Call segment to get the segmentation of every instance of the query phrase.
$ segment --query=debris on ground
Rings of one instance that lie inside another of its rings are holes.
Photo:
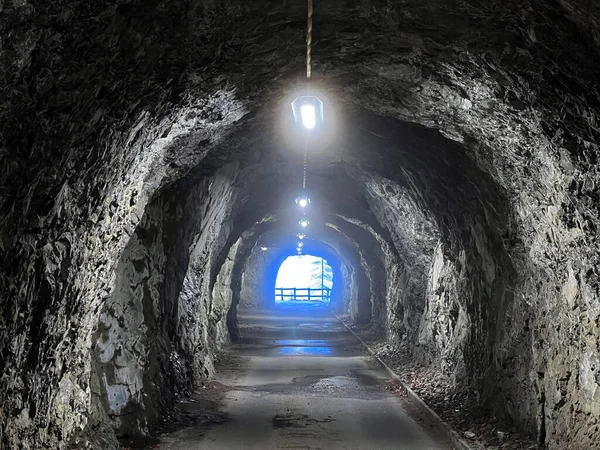
[[[406,348],[395,348],[389,344],[381,341],[381,336],[377,335],[370,327],[360,327],[352,324],[350,317],[342,317],[342,321],[361,337],[369,346],[398,376],[412,390],[471,446],[472,450],[535,450],[539,447],[532,438],[518,431],[514,426],[501,420],[479,405],[479,395],[473,390],[463,389],[454,385],[448,377],[435,367],[428,367],[415,361]],[[406,395],[400,383],[391,385],[386,388],[401,395]]]

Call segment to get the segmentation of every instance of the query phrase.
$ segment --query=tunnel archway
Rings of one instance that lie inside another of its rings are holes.
[[[243,299],[245,265],[260,238],[272,228],[285,225],[299,181],[303,141],[293,135],[289,100],[304,83],[304,7],[295,3],[158,1],[132,4],[47,2],[32,8],[28,2],[12,2],[3,12],[2,91],[6,98],[0,111],[0,299],[0,389],[2,444],[8,448],[118,448],[114,433],[141,433],[176,401],[212,376],[215,356],[235,334],[235,310]],[[342,263],[344,310],[374,328],[387,345],[446,377],[454,388],[474,393],[471,401],[487,413],[517,423],[541,445],[562,450],[566,442],[589,449],[600,439],[597,423],[599,274],[597,173],[600,98],[597,85],[600,11],[588,1],[527,2],[508,9],[505,2],[402,2],[332,0],[320,8],[314,22],[320,36],[315,80],[336,123],[314,143],[307,171],[324,239]],[[136,411],[130,423],[116,415]],[[115,393],[120,403],[110,406],[109,393]],[[124,361],[132,368],[117,373]]]
[[[357,323],[366,324],[372,322],[373,303],[380,301],[383,294],[381,284],[375,284],[371,282],[381,276],[382,267],[372,249],[376,242],[368,232],[356,230],[356,235],[341,233],[334,223],[326,225],[313,227],[311,231],[312,238],[307,241],[307,252],[313,256],[322,257],[331,263],[334,278],[339,281],[333,287],[330,306],[339,313],[348,313]],[[274,304],[273,294],[276,282],[277,270],[286,258],[296,254],[294,240],[290,241],[290,229],[287,220],[275,220],[258,223],[238,238],[235,258],[231,253],[226,257],[235,259],[231,280],[232,286],[232,304],[228,316],[228,327],[233,336],[237,336],[236,318],[238,306],[248,309],[261,308],[271,308]],[[339,218],[333,221],[339,223],[342,229],[360,228]],[[379,329],[380,323],[373,326]]]

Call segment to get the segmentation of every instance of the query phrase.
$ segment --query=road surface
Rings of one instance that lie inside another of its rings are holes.
[[[195,424],[163,436],[154,448],[162,450],[293,449],[356,449],[443,450],[452,449],[452,445],[400,394],[393,389],[394,384],[374,359],[366,353],[357,340],[320,304],[286,305],[275,310],[240,312],[240,325],[243,341],[231,347],[217,367],[215,381],[183,406],[191,418],[195,418]]]

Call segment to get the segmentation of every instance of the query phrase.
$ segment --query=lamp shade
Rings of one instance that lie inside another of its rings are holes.
[[[304,195],[297,197],[295,201],[297,205],[303,208],[307,207],[310,203],[310,198]]]
[[[299,96],[291,103],[295,122],[302,125],[307,130],[311,130],[321,125],[324,121],[324,106],[322,101],[316,96]]]

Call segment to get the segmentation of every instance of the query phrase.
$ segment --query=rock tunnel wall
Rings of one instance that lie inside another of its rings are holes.
[[[215,174],[192,186],[182,183],[169,189],[148,207],[142,220],[121,256],[117,269],[116,286],[111,297],[104,303],[94,340],[93,401],[98,402],[112,420],[119,435],[147,434],[149,426],[156,425],[164,411],[172,407],[175,399],[189,394],[214,373],[213,361],[215,353],[230,339],[224,323],[231,301],[228,266],[224,265],[216,281],[210,280],[211,268],[228,235],[228,217],[235,192],[233,186],[238,167],[234,164],[222,168]]]
[[[134,425],[119,417],[120,427],[145,427],[158,398],[139,401],[139,388],[156,389],[134,369],[176,354],[175,363],[147,376],[169,386],[167,397],[187,390],[210,373],[212,351],[226,341],[222,314],[236,293],[235,259],[244,254],[231,234],[226,194],[204,232],[182,211],[179,197],[166,204],[168,186],[186,175],[210,153],[223,165],[237,153],[249,151],[266,165],[275,160],[267,138],[249,138],[249,130],[269,135],[280,98],[303,68],[304,9],[268,4],[273,22],[264,22],[266,2],[230,2],[153,1],[124,3],[4,2],[0,8],[0,33],[6,37],[1,54],[0,243],[3,253],[0,271],[0,388],[2,445],[8,448],[108,448],[115,443],[107,417],[127,410],[103,397],[113,389],[128,407],[148,415]],[[598,245],[598,56],[600,11],[588,2],[569,0],[558,2],[410,2],[372,1],[330,1],[316,13],[315,29],[321,34],[315,60],[326,91],[346,111],[364,119],[358,127],[348,119],[346,147],[357,146],[338,160],[362,173],[362,195],[380,227],[374,234],[374,255],[359,254],[368,282],[372,315],[392,345],[406,344],[416,356],[481,394],[482,402],[519,423],[549,449],[593,448],[599,440],[600,393]],[[150,328],[155,314],[162,318],[160,338],[168,348],[152,354],[146,332],[137,345],[121,334],[142,322]],[[438,130],[447,141],[405,128],[407,122]],[[109,333],[116,330],[123,353],[119,355]],[[114,314],[128,316],[130,323],[115,325]],[[131,375],[118,370],[126,357]],[[198,200],[186,206],[200,215]],[[160,244],[160,227],[171,237]],[[149,301],[160,296],[164,311]],[[406,132],[390,136],[386,128]],[[174,380],[160,377],[179,372]]]
[[[270,284],[269,282],[273,275],[274,268],[279,267],[287,257],[282,255],[278,255],[276,251],[272,249],[268,249],[265,251],[256,248],[250,255],[244,267],[242,275],[239,307],[247,309],[256,309],[262,307],[268,307],[271,302],[271,298],[274,293],[269,292]]]
[[[155,422],[158,418],[161,406],[173,399],[161,369],[169,366],[169,354],[160,350],[169,347],[169,340],[159,325],[164,314],[160,294],[164,280],[166,257],[162,238],[164,230],[163,226],[164,204],[159,201],[149,207],[122,254],[118,265],[114,291],[109,299],[103,304],[97,329],[93,338],[94,363],[91,376],[93,401],[98,403],[98,409],[104,410],[103,419],[107,414],[114,422],[119,434],[137,429],[146,430],[149,422]]]

